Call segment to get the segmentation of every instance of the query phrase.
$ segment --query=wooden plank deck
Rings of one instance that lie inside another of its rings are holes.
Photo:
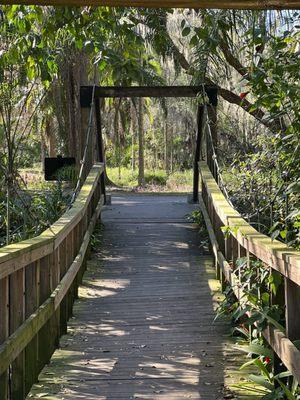
[[[55,352],[51,362],[42,372],[39,383],[34,386],[28,398],[80,400],[152,399],[167,400],[199,399],[212,400],[232,398],[225,388],[231,379],[230,374],[239,368],[238,357],[228,338],[228,326],[222,322],[214,322],[216,305],[220,297],[212,266],[213,260],[200,245],[196,227],[186,221],[186,217],[196,206],[186,204],[185,196],[115,195],[113,199],[113,205],[105,208],[102,217],[104,225],[103,237],[97,251],[92,254],[80,293],[80,299],[75,303],[74,316],[69,325],[69,333],[61,339],[61,348]]]

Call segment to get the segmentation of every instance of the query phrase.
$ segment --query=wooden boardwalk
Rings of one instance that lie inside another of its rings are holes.
[[[187,204],[184,196],[115,195],[113,199],[113,205],[105,208],[102,217],[104,228],[97,250],[92,254],[80,293],[80,299],[75,303],[74,316],[69,325],[69,334],[62,338],[60,349],[56,351],[49,366],[42,372],[39,383],[34,387],[28,398],[87,400],[105,399],[110,400],[148,399],[173,400],[196,399],[215,400],[233,397],[223,388],[231,381],[230,374],[240,366],[228,338],[228,328],[224,322],[214,322],[216,304],[220,297],[212,266],[213,260],[201,246],[196,227],[186,221],[186,217],[195,207]]]

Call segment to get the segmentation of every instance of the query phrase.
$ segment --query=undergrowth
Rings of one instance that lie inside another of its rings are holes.
[[[272,304],[271,298],[277,296],[283,283],[281,275],[275,272],[271,273],[261,262],[255,259],[238,258],[233,272],[241,283],[236,287],[227,286],[224,292],[224,299],[218,310],[217,319],[225,315],[231,319],[232,327],[232,335],[236,341],[236,347],[241,351],[247,353],[248,361],[240,366],[240,371],[251,365],[258,371],[248,375],[248,379],[231,386],[245,393],[249,391],[264,400],[300,400],[300,392],[297,380],[287,370],[279,373],[274,372],[274,353],[263,337],[263,331],[268,324],[273,326],[281,331],[285,332],[284,317],[284,308],[276,304]],[[240,294],[240,298],[235,297]]]
[[[190,192],[192,189],[192,170],[178,171],[168,174],[163,170],[145,170],[145,188],[154,191],[169,191]],[[134,188],[138,187],[138,170],[132,171],[131,169],[122,167],[121,169],[117,168],[113,168],[107,167],[107,174],[110,180],[117,185],[123,187],[129,187]]]
[[[70,195],[63,192],[61,184],[57,183],[46,190],[40,191],[18,191],[11,199],[9,203],[10,222],[9,243],[16,243],[23,240],[34,237],[38,235],[58,219],[66,209],[70,201]],[[7,204],[5,194],[0,195],[0,247],[7,244],[6,230],[7,220]]]

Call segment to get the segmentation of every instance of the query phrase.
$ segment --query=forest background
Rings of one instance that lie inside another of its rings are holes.
[[[80,129],[81,110],[79,103],[79,85],[90,84],[113,86],[150,85],[193,85],[212,84],[217,86],[219,94],[218,117],[218,155],[226,188],[234,205],[259,229],[295,247],[299,247],[300,214],[299,209],[300,178],[299,171],[300,150],[299,87],[300,32],[299,11],[178,10],[90,7],[89,8],[15,6],[1,6],[0,83],[0,245],[11,243],[39,233],[62,213],[70,200],[61,183],[49,184],[43,181],[42,163],[45,156],[74,156],[79,166],[84,150],[86,132]],[[108,179],[118,187],[125,186],[142,191],[191,191],[196,133],[196,113],[200,99],[109,99],[101,103]]]

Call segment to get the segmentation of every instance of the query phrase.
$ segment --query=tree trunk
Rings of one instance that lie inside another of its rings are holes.
[[[45,170],[44,162],[46,155],[46,145],[45,141],[44,132],[42,132],[41,137],[41,144],[40,142],[41,148],[41,163],[42,171],[44,174]]]
[[[139,149],[138,153],[139,157],[139,164],[138,185],[142,187],[146,186],[145,185],[144,168],[144,118],[143,114],[144,100],[143,98],[139,98],[138,101],[138,141]]]
[[[76,65],[72,65],[74,64],[70,62],[65,73],[64,81],[65,85],[66,97],[66,119],[67,139],[66,148],[68,156],[75,157],[77,167],[80,168],[81,155],[80,146],[80,141],[79,137],[78,126],[80,126],[80,110],[77,109],[77,99],[78,91],[75,86],[78,86],[78,82],[76,82],[78,74],[76,72]]]
[[[63,69],[61,79],[64,86],[66,103],[65,107],[66,111],[65,124],[65,128],[67,131],[67,145],[68,155],[75,157],[77,168],[79,169],[84,156],[85,149],[87,144],[87,135],[89,127],[90,108],[80,108],[80,85],[87,85],[93,83],[88,79],[89,59],[85,52],[75,51],[70,57],[66,66],[62,66]],[[83,181],[87,175],[96,158],[96,146],[95,123],[95,118],[93,118],[90,134],[83,171],[82,180]]]
[[[56,138],[53,124],[52,117],[48,115],[45,120],[45,135],[47,148],[49,157],[56,157]]]

